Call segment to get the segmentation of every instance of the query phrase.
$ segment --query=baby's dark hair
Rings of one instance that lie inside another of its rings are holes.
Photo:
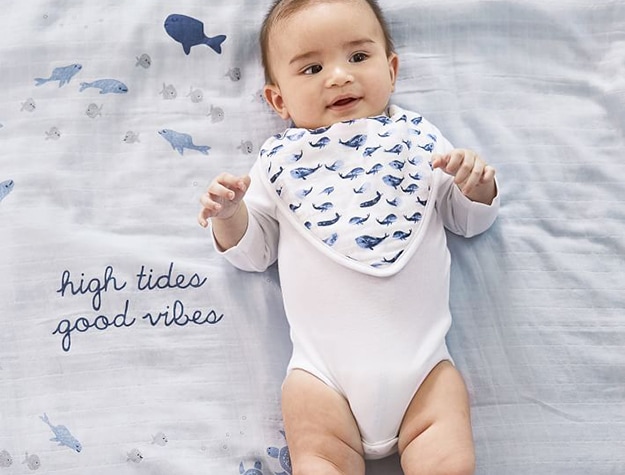
[[[273,78],[269,63],[269,36],[272,28],[277,22],[288,18],[310,4],[334,1],[345,1],[343,0],[275,0],[264,19],[260,33],[260,40],[262,63],[265,74],[265,80],[267,84],[273,84]],[[387,56],[390,56],[394,51],[394,46],[389,27],[377,0],[361,0],[368,4],[376,17],[382,29],[385,39]]]

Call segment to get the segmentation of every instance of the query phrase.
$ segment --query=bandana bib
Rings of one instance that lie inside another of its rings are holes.
[[[390,275],[401,269],[418,243],[421,229],[426,227],[433,203],[432,196],[433,176],[430,158],[436,145],[438,131],[419,115],[391,106],[388,116],[379,116],[343,122],[315,130],[292,128],[266,141],[260,152],[261,171],[266,171],[265,185],[290,223],[312,243],[333,259],[347,266],[372,275]]]

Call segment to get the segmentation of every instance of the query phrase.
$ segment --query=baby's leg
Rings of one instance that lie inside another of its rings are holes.
[[[445,361],[437,365],[428,376],[415,395],[404,417],[399,434],[399,450],[403,470],[406,475],[472,475],[475,469],[475,459],[470,417],[470,409],[467,391],[461,375],[451,363]]]
[[[346,400],[338,393],[314,376],[302,370],[294,370],[287,377],[283,385],[282,396],[282,409],[286,436],[294,475],[305,475],[309,474],[320,475],[364,475],[365,467],[359,430]]]

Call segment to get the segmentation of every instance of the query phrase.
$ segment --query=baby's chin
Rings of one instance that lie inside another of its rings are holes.
[[[337,117],[331,118],[325,121],[310,122],[306,122],[301,125],[299,125],[293,122],[292,127],[311,130],[315,130],[329,127],[335,124],[380,116],[388,115],[388,107],[386,107],[378,112],[365,112],[350,114],[345,114],[344,116],[338,115]]]

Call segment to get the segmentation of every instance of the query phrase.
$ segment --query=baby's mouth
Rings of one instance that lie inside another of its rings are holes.
[[[351,97],[343,97],[336,100],[329,106],[331,107],[342,107],[347,106],[357,101],[358,99],[359,98],[349,96]]]

